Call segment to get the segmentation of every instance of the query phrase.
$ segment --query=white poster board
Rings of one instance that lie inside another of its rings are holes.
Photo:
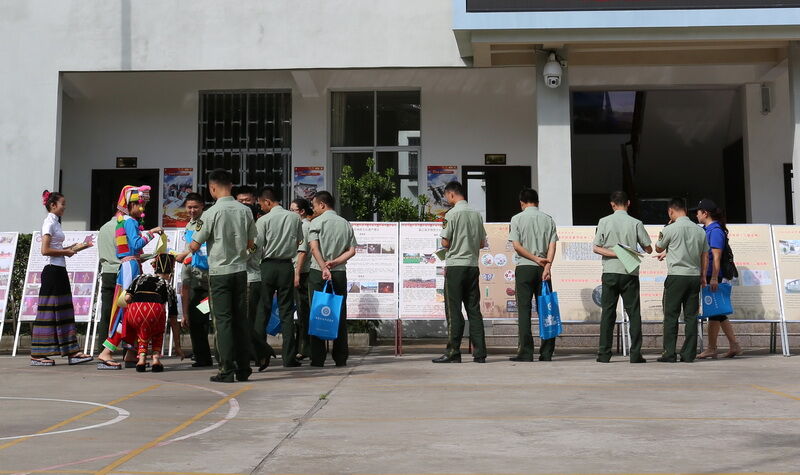
[[[389,223],[376,222],[372,223],[352,223],[357,243],[355,256],[347,262],[347,279],[347,319],[389,319],[393,320],[397,318],[398,288],[397,282],[398,270],[398,261],[399,227],[398,223]]]
[[[800,321],[800,226],[783,225],[772,227],[777,265],[777,273],[784,317],[785,321]]]
[[[11,285],[13,267],[18,239],[18,233],[14,232],[0,232],[0,338],[2,338],[2,334],[4,327]]]
[[[399,313],[401,319],[418,320],[444,320],[444,279],[445,263],[436,257],[435,252],[439,247],[442,224],[438,222],[426,222],[424,223],[400,223],[399,278],[400,296]]]
[[[74,244],[81,243],[89,236],[96,245],[80,252],[72,257],[66,258],[68,275],[71,285],[76,322],[88,322],[91,317],[95,293],[99,262],[98,251],[96,246],[98,233],[94,231],[64,231],[65,239],[63,244],[65,248]],[[41,285],[41,273],[47,262],[47,258],[41,254],[41,233],[37,231],[33,233],[29,256],[23,293],[19,316],[19,321],[34,321],[37,313],[39,289]]]

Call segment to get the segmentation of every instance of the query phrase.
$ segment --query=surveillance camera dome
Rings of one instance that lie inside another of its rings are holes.
[[[563,71],[561,66],[554,53],[550,53],[549,58],[543,69],[543,75],[545,83],[549,88],[556,88],[560,86]]]

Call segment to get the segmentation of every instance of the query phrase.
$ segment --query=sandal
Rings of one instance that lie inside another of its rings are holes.
[[[159,373],[164,371],[164,367],[163,364],[159,363],[155,364],[153,364],[151,368],[151,371],[155,373]]]
[[[145,364],[135,364],[136,372],[143,373],[146,371],[147,365]]]
[[[91,356],[81,353],[76,353],[76,354],[68,356],[68,364],[71,365],[81,364],[82,363],[92,361],[94,358]]]
[[[121,370],[122,366],[117,362],[113,360],[105,360],[99,359],[97,365],[97,370]]]
[[[33,356],[30,360],[30,366],[53,366],[55,365],[55,361],[49,358],[33,358]]]
[[[124,367],[127,368],[134,368],[138,366],[138,361],[126,361],[128,360],[124,361]],[[147,367],[151,366],[150,365],[149,361],[148,363],[145,363],[146,368]]]

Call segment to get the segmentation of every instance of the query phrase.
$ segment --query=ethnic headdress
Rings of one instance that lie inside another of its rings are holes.
[[[132,203],[144,203],[149,200],[151,187],[147,185],[137,186],[127,185],[122,188],[117,205],[117,224],[115,230],[115,240],[117,255],[125,255],[129,253],[130,249],[127,236],[124,227],[125,216],[129,215],[129,205]],[[141,223],[138,229],[143,230]]]

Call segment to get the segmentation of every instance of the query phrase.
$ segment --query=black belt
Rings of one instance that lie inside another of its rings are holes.
[[[291,264],[292,263],[292,259],[288,258],[281,259],[273,258],[266,258],[261,261],[263,263],[269,262],[276,263],[287,263]]]

